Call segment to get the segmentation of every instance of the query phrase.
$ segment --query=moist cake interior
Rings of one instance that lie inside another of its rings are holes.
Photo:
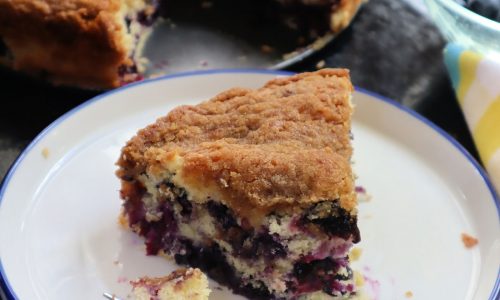
[[[348,265],[348,252],[352,245],[360,241],[360,234],[356,222],[356,218],[339,206],[337,201],[320,202],[305,210],[303,214],[293,218],[277,214],[268,215],[263,226],[257,230],[246,224],[246,220],[236,217],[229,208],[215,199],[211,200],[204,204],[196,204],[188,201],[186,192],[169,181],[158,182],[146,188],[141,182],[133,181],[122,190],[122,198],[127,199],[124,208],[124,215],[127,219],[128,226],[145,238],[147,255],[167,254],[173,256],[178,264],[198,267],[219,282],[232,288],[235,292],[253,299],[298,299],[302,294],[319,291],[332,296],[340,296],[354,292],[353,274]],[[152,201],[152,196],[165,195],[160,202]],[[269,288],[282,297],[275,297],[270,293]],[[278,269],[284,275],[276,277]],[[219,238],[214,240],[208,239],[211,235]],[[323,212],[329,212],[328,216],[322,216]],[[259,277],[266,282],[254,280]],[[243,278],[237,274],[244,274]],[[261,276],[268,273],[268,277]]]

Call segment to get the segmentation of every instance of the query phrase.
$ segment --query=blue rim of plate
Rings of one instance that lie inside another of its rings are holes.
[[[183,77],[217,74],[232,73],[239,74],[270,74],[288,76],[297,74],[293,72],[256,69],[216,69],[214,70],[192,71],[167,75],[130,84],[107,92],[90,99],[67,112],[54,121],[37,135],[33,140],[20,154],[11,166],[0,184],[0,210],[5,191],[11,178],[15,173],[18,167],[27,155],[37,143],[41,140],[53,129],[68,118],[84,108],[98,101],[111,95],[139,85],[143,85],[158,81],[168,80]],[[497,209],[498,218],[500,223],[500,199],[494,188],[492,183],[484,170],[471,154],[458,142],[446,132],[428,119],[416,112],[391,99],[359,87],[355,87],[356,91],[369,95],[376,99],[384,102],[410,115],[428,126],[439,134],[454,146],[475,168],[479,173],[490,192]],[[2,291],[8,299],[19,299],[16,295],[9,283],[3,267],[1,257],[0,258],[0,296]],[[500,265],[496,282],[490,295],[489,300],[496,300],[500,295]]]

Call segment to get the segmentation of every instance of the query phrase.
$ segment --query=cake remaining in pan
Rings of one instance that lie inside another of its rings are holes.
[[[355,187],[350,162],[352,151],[350,142],[351,102],[352,87],[347,69],[327,69],[273,80],[260,89],[252,90],[237,88],[221,93],[210,100],[194,106],[180,106],[141,131],[126,144],[118,161],[119,169],[117,173],[122,182],[121,195],[123,199],[122,223],[146,238],[147,253],[151,255],[162,254],[174,257],[178,263],[199,267],[214,279],[251,298],[294,299],[323,295],[344,296],[355,293],[352,272],[349,266],[348,250],[361,239],[357,225]]]
[[[141,56],[141,46],[159,14],[160,3],[168,9],[168,1],[148,0],[0,0],[0,63],[13,69],[44,78],[54,83],[94,88],[113,88],[129,82],[137,81],[143,78],[144,60]],[[329,23],[332,30],[336,32],[347,26],[357,10],[361,0],[337,0],[333,1],[281,1],[284,6],[297,5],[316,6],[325,11],[325,16],[330,15]]]
[[[142,78],[139,71],[139,59],[136,55],[135,50],[140,36],[146,34],[155,16],[156,8],[153,1],[135,0],[0,0],[0,37],[1,43],[0,62],[16,70],[44,77],[58,84],[75,85],[84,87],[101,88],[116,87],[124,83],[138,80]]]

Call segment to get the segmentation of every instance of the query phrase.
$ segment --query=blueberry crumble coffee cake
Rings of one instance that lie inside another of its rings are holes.
[[[124,146],[118,163],[123,203],[121,223],[145,238],[147,254],[172,256],[177,263],[200,268],[215,280],[252,299],[316,299],[321,296],[345,297],[354,294],[353,273],[349,266],[348,252],[352,245],[360,241],[360,234],[357,226],[356,195],[350,161],[352,150],[350,142],[351,98],[352,89],[348,69],[326,69],[273,80],[258,90],[234,88],[196,106],[180,106],[141,131]]]
[[[0,64],[4,64],[16,70],[43,76],[57,83],[100,88],[115,87],[125,83],[141,79],[138,54],[136,48],[140,37],[147,33],[156,16],[156,5],[154,1],[138,0],[0,0]]]
[[[42,77],[57,84],[61,84],[95,88],[111,88],[143,78],[144,60],[141,56],[142,46],[153,24],[161,12],[168,11],[167,0],[0,0],[0,65],[5,65],[13,69]],[[306,6],[325,11],[325,17],[330,16],[329,24],[332,31],[338,32],[348,25],[360,5],[361,0],[274,0],[281,3],[283,8],[297,6],[299,11]]]
[[[211,292],[211,291],[208,287],[208,278],[199,269],[187,268],[181,268],[164,277],[154,278],[144,277],[132,282],[134,299],[139,300],[207,300]]]

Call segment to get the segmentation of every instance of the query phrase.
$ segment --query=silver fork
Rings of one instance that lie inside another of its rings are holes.
[[[121,300],[121,299],[117,297],[113,294],[107,293],[103,293],[103,295],[106,299],[113,300]]]

